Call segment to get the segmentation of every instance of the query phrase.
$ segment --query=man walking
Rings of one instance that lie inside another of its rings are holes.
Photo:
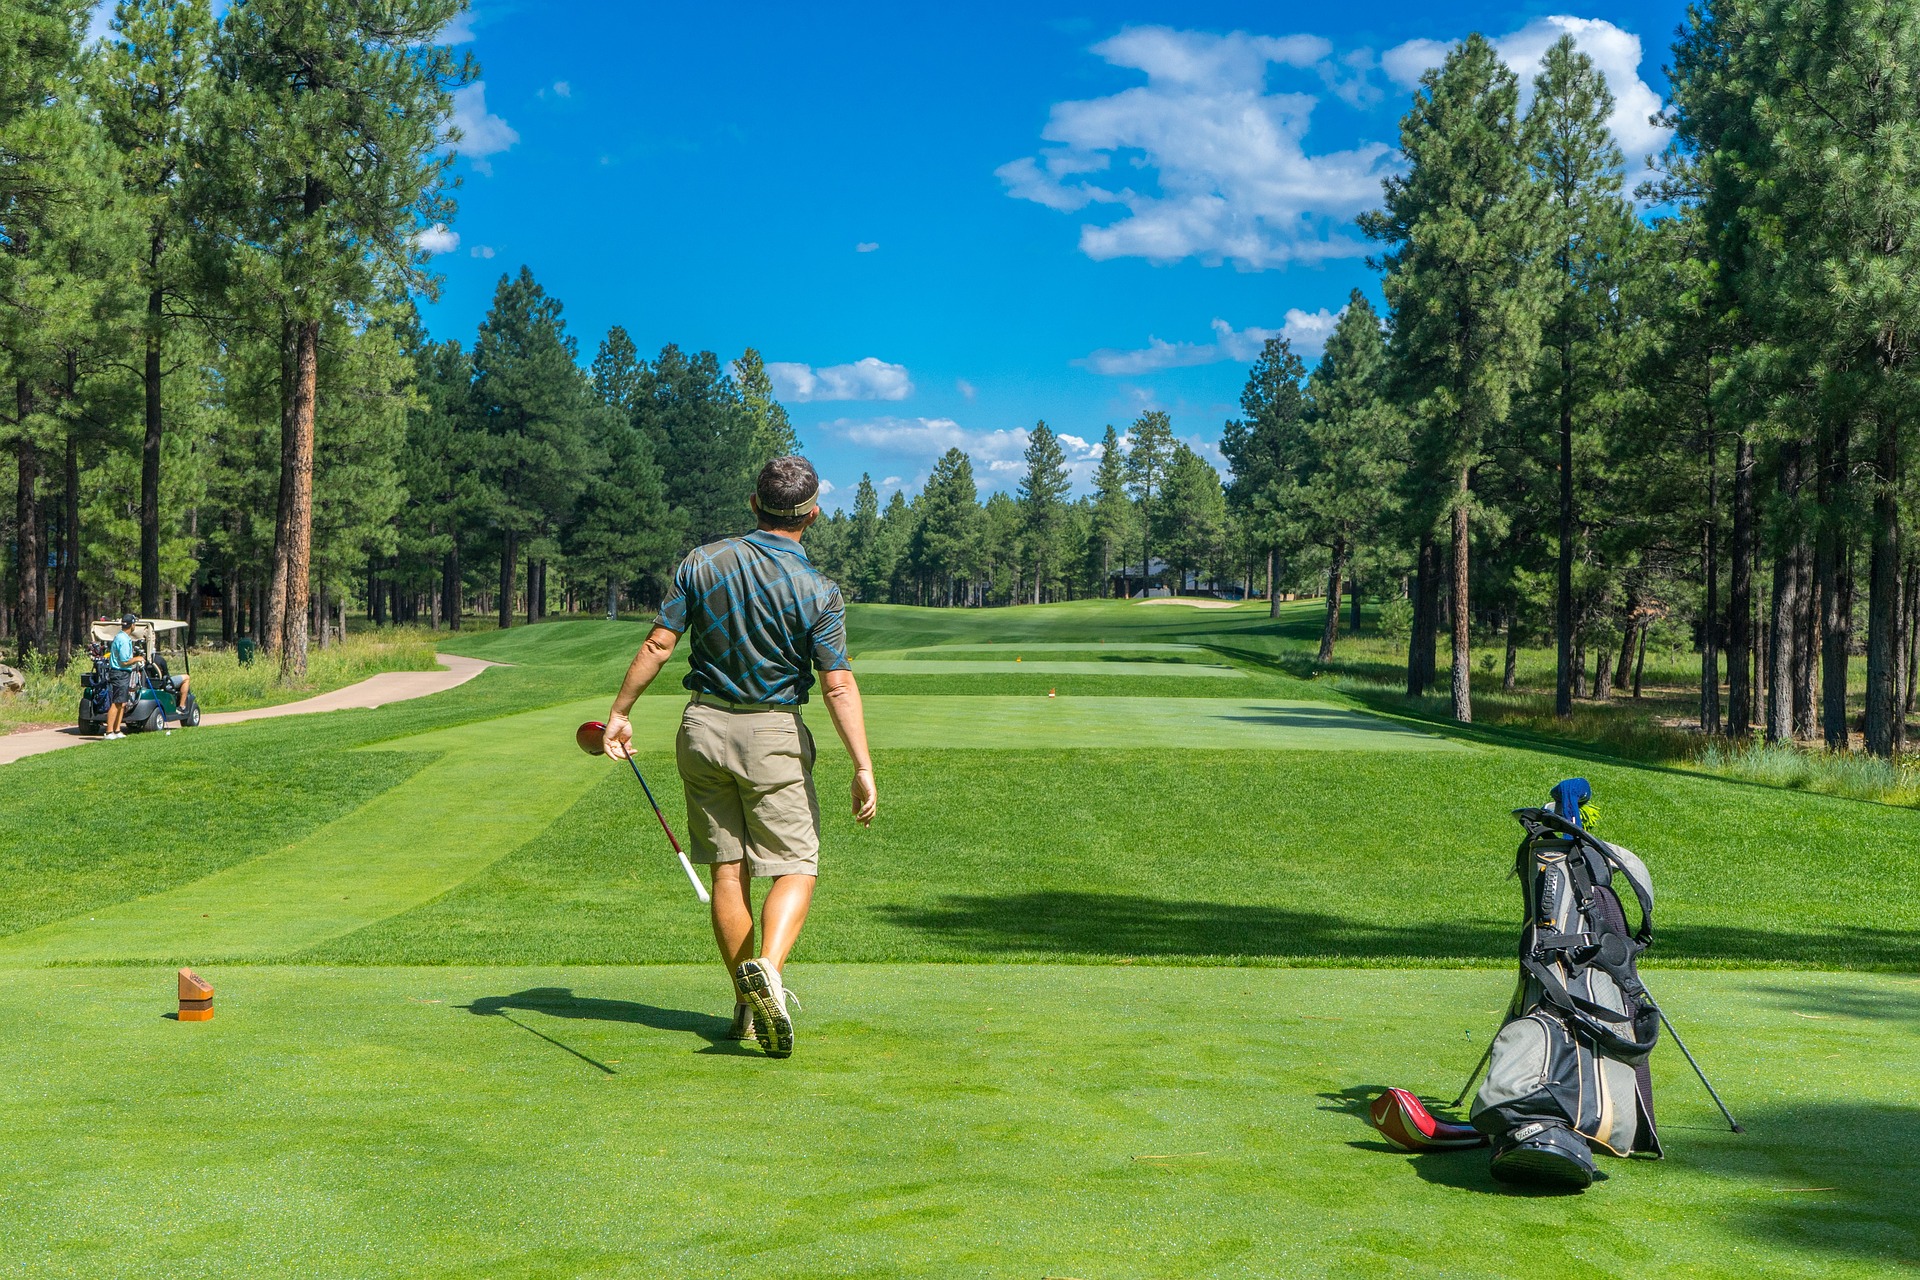
[[[633,661],[612,706],[604,737],[607,754],[624,759],[631,751],[630,708],[673,653],[682,632],[691,640],[690,671],[682,683],[692,692],[675,743],[686,800],[692,860],[711,867],[713,933],[735,987],[734,1038],[756,1038],[768,1055],[786,1058],[793,1050],[792,999],[782,980],[783,966],[805,923],[818,873],[819,805],[812,778],[814,742],[799,714],[818,670],[829,715],[855,767],[851,790],[852,816],[864,826],[876,815],[877,795],[858,688],[846,655],[843,601],[839,589],[811,565],[800,538],[818,516],[818,476],[805,458],[776,457],[761,470],[750,503],[759,524],[755,532],[698,547],[679,566],[652,630]],[[757,951],[750,889],[753,876],[773,880],[761,909]]]

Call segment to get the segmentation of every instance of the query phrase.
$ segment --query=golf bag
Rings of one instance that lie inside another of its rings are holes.
[[[1555,789],[1555,807],[1514,811],[1524,831],[1515,860],[1526,912],[1519,945],[1520,978],[1508,1015],[1490,1050],[1488,1073],[1471,1109],[1472,1125],[1493,1140],[1492,1173],[1500,1179],[1585,1187],[1595,1175],[1589,1145],[1620,1155],[1660,1155],[1647,1059],[1658,1038],[1660,1014],[1637,974],[1637,957],[1652,941],[1652,893],[1645,865],[1631,852],[1594,837],[1580,822],[1580,805],[1590,793],[1583,780],[1573,780]],[[1639,928],[1631,933],[1616,884],[1624,881],[1639,907]]]

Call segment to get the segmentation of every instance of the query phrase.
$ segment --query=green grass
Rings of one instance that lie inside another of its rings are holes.
[[[214,969],[216,1020],[172,1023],[169,974],[124,969],[34,974],[34,997],[0,1004],[0,1093],[11,1118],[1,1160],[0,1271],[43,1278],[201,1275],[987,1277],[1515,1276],[1880,1276],[1920,1262],[1911,1195],[1920,1178],[1920,1120],[1907,1085],[1920,1065],[1920,996],[1910,981],[1810,975],[1671,975],[1662,995],[1750,1132],[1730,1135],[1676,1054],[1655,1057],[1656,1098],[1671,1156],[1662,1163],[1605,1159],[1606,1181],[1578,1200],[1505,1194],[1488,1178],[1484,1151],[1413,1157],[1387,1150],[1355,1112],[1384,1083],[1449,1096],[1470,1068],[1506,996],[1504,977],[1488,973],[810,966],[795,981],[809,1001],[803,1052],[780,1063],[717,1041],[726,994],[717,968]]]
[[[645,626],[582,620],[445,638],[445,648],[509,664],[432,699],[38,756],[0,770],[0,968],[0,1091],[14,1117],[0,1170],[0,1275],[981,1275],[994,1276],[1509,1275],[1517,1258],[1541,1274],[1868,1275],[1919,1263],[1920,1119],[1907,1084],[1920,1060],[1920,901],[1901,891],[1920,862],[1920,813],[1663,766],[1518,725],[1449,726],[1347,679],[1313,674],[1319,604],[1211,612],[1096,602],[990,611],[855,607],[850,626],[878,760],[882,815],[869,832],[845,817],[848,768],[820,707],[811,707],[827,833],[819,900],[791,974],[806,1000],[800,1055],[780,1064],[716,1041],[729,998],[705,921],[629,775],[572,747],[571,726],[601,714]],[[1479,1153],[1413,1159],[1384,1151],[1356,1113],[1386,1083],[1449,1097],[1497,1024],[1513,965],[1512,809],[1572,773],[1594,781],[1606,834],[1646,856],[1660,897],[1649,979],[1751,1132],[1727,1135],[1672,1049],[1655,1054],[1667,1163],[1604,1162],[1610,1179],[1576,1202],[1499,1194]],[[635,712],[643,764],[677,830],[685,821],[670,752],[685,666],[676,662]],[[169,1022],[171,963],[206,965],[220,991],[213,1024]],[[1238,680],[1169,676],[1169,664],[1228,664]],[[744,1186],[770,1186],[763,1226],[739,1212]],[[1049,662],[1087,664],[1091,673],[1011,670]]]

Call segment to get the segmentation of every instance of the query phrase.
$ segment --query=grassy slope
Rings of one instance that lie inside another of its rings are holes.
[[[1356,1115],[1359,1100],[1386,1082],[1449,1094],[1470,1066],[1506,995],[1503,976],[1481,973],[808,966],[806,1052],[780,1064],[716,1042],[724,993],[714,969],[214,969],[219,1016],[200,1026],[165,1021],[170,975],[123,970],[49,972],[29,999],[0,1003],[0,1094],[11,1120],[0,1163],[0,1273],[48,1278],[204,1275],[1037,1277],[1506,1276],[1870,1276],[1920,1262],[1911,1196],[1920,1176],[1920,1120],[1905,1084],[1920,1067],[1920,998],[1911,982],[1865,977],[1699,974],[1669,976],[1664,998],[1750,1129],[1729,1135],[1675,1054],[1656,1056],[1657,1094],[1671,1157],[1662,1164],[1605,1160],[1608,1181],[1577,1200],[1497,1195],[1480,1151],[1412,1158],[1386,1149]]]
[[[1556,777],[1583,771],[1597,783],[1610,834],[1649,857],[1662,893],[1660,962],[1914,967],[1920,905],[1884,887],[1911,875],[1920,814],[1504,745],[1482,731],[1446,753],[1169,750],[1115,729],[1107,749],[955,752],[880,748],[886,814],[871,833],[829,824],[828,885],[803,953],[812,960],[1244,959],[1293,963],[1507,963],[1513,891],[1503,872],[1514,829],[1504,809],[1536,799]],[[583,697],[605,698],[639,629],[627,624],[574,623],[465,638],[461,649],[517,664],[432,700],[299,722],[261,723],[22,762],[6,775],[25,784],[0,796],[0,868],[10,872],[0,908],[9,932],[186,883],[296,839],[387,787],[405,786],[439,749],[405,735]],[[297,943],[277,930],[221,954],[389,963],[682,961],[705,956],[704,926],[685,911],[677,869],[658,843],[636,787],[611,770],[550,829],[437,900],[354,933]],[[1028,629],[1073,640],[1096,632],[1169,642],[1269,627],[1256,612],[1204,614],[1098,605],[981,614],[881,609],[856,615],[858,642],[903,646]],[[470,805],[394,819],[399,842],[465,841],[468,827],[510,819],[522,796],[573,780],[593,763],[562,748],[503,785],[474,786]],[[922,679],[916,705],[941,706],[939,691],[1005,690],[1025,676]],[[843,760],[823,743],[821,787],[832,815],[847,784]],[[669,758],[655,751],[643,760],[678,824],[683,822]],[[678,694],[669,678],[654,696],[662,745]],[[1002,721],[977,718],[950,731],[969,740],[999,732]],[[1133,694],[1161,683],[1146,676],[1096,678]],[[416,878],[388,910],[410,908],[431,881]],[[1067,710],[1085,699],[1065,693],[1047,707]],[[1183,695],[1217,682],[1169,681]],[[347,750],[380,740],[401,752]]]
[[[1455,749],[1429,752],[1173,749],[1092,716],[1077,731],[1114,738],[1096,749],[981,750],[1003,724],[952,695],[1096,695],[1352,701],[1258,663],[1294,643],[1258,613],[1090,606],[974,613],[862,609],[853,634],[865,651],[1004,640],[1198,642],[1245,663],[1245,681],[1010,674],[876,677],[969,748],[880,750],[886,813],[874,832],[830,825],[829,874],[794,977],[808,1001],[803,1054],[779,1064],[713,1042],[728,998],[698,911],[630,781],[538,736],[516,776],[480,779],[438,818],[407,802],[460,760],[443,730],[544,706],[555,725],[612,690],[640,629],[588,622],[460,638],[458,650],[518,664],[423,702],[49,756],[7,767],[0,805],[0,931],[176,886],[191,897],[219,867],[254,875],[296,839],[327,842],[329,818],[393,808],[393,836],[328,847],[407,880],[409,849],[453,844],[559,779],[589,788],[548,829],[433,901],[304,948],[312,967],[214,966],[220,1013],[211,1025],[171,1023],[171,974],[149,968],[12,970],[0,1008],[0,1093],[15,1121],[0,1154],[0,1275],[953,1275],[1029,1276],[1506,1275],[1518,1257],[1543,1274],[1876,1275],[1920,1260],[1911,1207],[1920,1178],[1920,1116],[1911,1103],[1920,1003],[1911,977],[1821,973],[1657,973],[1655,986],[1751,1132],[1726,1135],[1672,1051],[1654,1058],[1670,1161],[1604,1164],[1611,1180],[1577,1202],[1494,1196],[1481,1153],[1415,1158],[1385,1152],[1355,1112],[1384,1083],[1449,1095],[1496,1023],[1509,980],[1501,971],[1171,968],[1228,954],[1258,962],[1423,965],[1460,958],[1506,967],[1512,932],[1506,809],[1571,771],[1594,778],[1612,835],[1647,854],[1662,892],[1661,956],[1701,963],[1915,965],[1915,906],[1886,887],[1913,877],[1914,813],[1585,758],[1499,732],[1447,730]],[[828,959],[1099,960],[1121,953],[1167,966],[833,966]],[[678,968],[501,968],[564,961],[701,960]],[[837,749],[823,746],[822,790],[835,809],[848,779]],[[766,1187],[767,1224],[744,1225],[740,1188]],[[643,757],[679,818],[668,755]],[[666,679],[646,722],[670,723],[678,690]],[[292,950],[285,936],[239,952],[264,960]]]

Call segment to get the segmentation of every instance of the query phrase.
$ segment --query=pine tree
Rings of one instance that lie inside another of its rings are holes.
[[[1920,194],[1909,176],[1920,159],[1920,12],[1889,0],[1727,0],[1694,12],[1676,50],[1674,116],[1681,140],[1698,158],[1704,220],[1735,297],[1763,340],[1745,361],[1762,379],[1797,370],[1807,383],[1787,398],[1818,407],[1819,421],[1793,426],[1780,454],[1783,474],[1799,475],[1811,454],[1820,516],[1851,502],[1866,510],[1869,561],[1865,748],[1883,757],[1900,749],[1905,729],[1901,671],[1904,467],[1920,417],[1920,298],[1909,285],[1920,265],[1920,240],[1906,231],[1920,221]],[[1837,601],[1838,528],[1820,528],[1820,578]],[[1845,635],[1838,609],[1821,629],[1830,660]],[[1866,433],[1858,466],[1845,465],[1854,428]]]
[[[1270,615],[1279,616],[1282,549],[1299,533],[1291,517],[1307,407],[1303,384],[1307,371],[1285,338],[1268,338],[1254,364],[1241,395],[1242,419],[1228,421],[1223,430],[1221,448],[1233,473],[1227,496],[1245,531],[1259,544],[1266,556]]]
[[[882,566],[880,506],[870,474],[863,472],[856,493],[848,546],[848,558],[851,569],[850,582],[855,599],[865,602],[877,601],[884,594],[890,574],[890,566]]]
[[[1065,559],[1063,546],[1070,481],[1064,455],[1053,432],[1042,419],[1031,432],[1025,453],[1026,471],[1019,487],[1020,527],[1028,559],[1032,567],[1032,597],[1035,604],[1041,603],[1043,592],[1059,576]]]
[[[529,539],[545,535],[565,522],[584,483],[591,454],[589,437],[591,393],[576,363],[574,341],[566,333],[560,307],[523,267],[517,277],[502,276],[474,349],[473,411],[476,429],[483,433],[477,480],[488,523],[496,531],[501,545],[498,614],[500,628],[510,627],[518,552]],[[529,581],[529,601],[537,593],[537,583]]]
[[[1339,605],[1343,574],[1359,543],[1393,521],[1392,500],[1405,447],[1404,421],[1390,400],[1387,340],[1377,314],[1362,292],[1355,290],[1329,338],[1324,353],[1309,381],[1307,394],[1311,408],[1302,425],[1305,440],[1304,465],[1296,493],[1302,520],[1329,553],[1327,604],[1317,662],[1330,662],[1339,625]]]
[[[1169,416],[1163,411],[1150,409],[1137,418],[1129,432],[1126,470],[1129,488],[1139,506],[1143,553],[1142,564],[1143,592],[1152,585],[1152,545],[1155,528],[1156,499],[1164,483],[1172,458],[1174,445]]]
[[[1097,578],[1102,596],[1111,596],[1116,554],[1123,574],[1133,524],[1132,511],[1127,495],[1127,465],[1126,456],[1115,429],[1109,423],[1102,437],[1100,458],[1095,471],[1088,550],[1098,556]],[[1123,580],[1122,595],[1128,594]]]
[[[164,352],[168,332],[182,315],[197,309],[193,234],[202,212],[195,202],[206,193],[204,185],[185,180],[206,117],[213,21],[207,0],[119,0],[113,20],[114,35],[96,61],[93,94],[103,124],[119,154],[123,184],[139,218],[142,241],[137,278],[144,297],[143,367],[144,429],[140,493],[140,609],[156,617],[160,607],[160,497],[164,415]]]
[[[699,352],[690,356],[669,343],[646,371],[639,424],[659,446],[656,456],[666,472],[669,500],[692,544],[700,544],[739,532],[752,521],[748,502],[755,476],[751,452],[752,420],[732,380],[726,376],[713,352]]]
[[[1588,365],[1592,346],[1601,337],[1609,304],[1600,274],[1632,213],[1620,195],[1623,159],[1608,127],[1615,100],[1592,61],[1567,34],[1549,47],[1536,80],[1529,124],[1534,148],[1531,165],[1545,196],[1543,232],[1552,272],[1542,333],[1541,367],[1533,382],[1538,392],[1552,398],[1557,423],[1559,502],[1555,607],[1557,649],[1555,715],[1571,716],[1573,687],[1575,514],[1574,440],[1577,421],[1592,413],[1595,379]]]
[[[1398,384],[1415,426],[1415,447],[1432,523],[1451,518],[1452,709],[1456,720],[1471,721],[1469,557],[1473,475],[1492,431],[1507,420],[1515,391],[1526,388],[1538,343],[1542,288],[1537,252],[1542,196],[1526,167],[1533,143],[1518,113],[1518,82],[1489,42],[1476,33],[1452,50],[1441,67],[1424,74],[1413,107],[1401,122],[1401,148],[1410,170],[1385,182],[1385,209],[1363,216],[1362,227],[1388,248],[1379,260],[1394,318],[1392,345]]]
[[[770,459],[800,453],[800,444],[785,409],[774,396],[772,384],[760,355],[749,346],[733,367],[733,377],[752,425],[749,446],[751,469],[755,475]]]
[[[914,567],[924,585],[944,604],[961,604],[961,583],[973,580],[977,572],[983,529],[983,517],[970,457],[955,446],[938,459],[922,491],[911,553]]]
[[[452,218],[447,168],[451,165],[452,91],[472,81],[477,68],[433,41],[466,0],[238,0],[225,14],[215,45],[215,93],[209,96],[209,125],[195,159],[229,254],[234,293],[253,301],[257,322],[280,326],[284,340],[281,478],[266,644],[279,650],[283,674],[304,675],[313,509],[314,436],[321,329],[328,320],[383,296],[428,286],[419,233]]]
[[[1167,564],[1173,571],[1172,594],[1179,595],[1189,572],[1197,577],[1216,568],[1223,555],[1227,531],[1227,508],[1224,490],[1214,466],[1183,441],[1175,443],[1167,465],[1161,499],[1158,505],[1159,538]]]

